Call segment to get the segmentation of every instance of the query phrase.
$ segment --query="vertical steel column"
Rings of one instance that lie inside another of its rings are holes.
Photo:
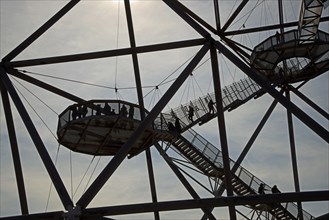
[[[125,6],[127,23],[130,41],[130,45],[133,50],[132,55],[133,64],[135,76],[135,81],[137,89],[138,100],[140,108],[140,109],[144,109],[144,103],[142,89],[141,79],[140,75],[138,59],[136,51],[134,50],[136,47],[132,17],[130,4],[129,0],[125,0],[124,2]],[[153,169],[151,153],[149,148],[145,149],[146,155],[146,159],[148,170],[150,184],[151,192],[152,202],[156,203],[158,200],[157,201],[157,196],[155,184],[154,172]],[[155,220],[159,220],[160,219],[159,212],[155,211],[154,216]],[[145,112],[141,110],[140,115],[141,113],[141,119],[144,120],[145,116]]]
[[[287,115],[288,127],[290,144],[293,173],[295,189],[296,192],[300,192],[300,190],[298,172],[297,162],[296,151],[293,125],[292,116],[291,112],[287,109]],[[284,33],[284,29],[283,24],[284,24],[283,15],[283,7],[282,0],[278,0],[279,11],[280,27],[280,33],[282,34]],[[301,220],[303,220],[303,216],[302,212],[303,212],[302,208],[302,204],[301,202],[297,202],[298,210],[298,215]],[[286,60],[283,60],[283,65],[284,73],[286,74],[288,70]],[[286,86],[286,90],[285,92],[287,100],[290,101],[290,93],[288,89],[288,86]],[[283,37],[280,41],[284,41]]]
[[[289,138],[290,142],[291,156],[293,172],[294,182],[295,190],[298,194],[300,192],[300,188],[298,170],[297,159],[296,152],[295,141],[293,123],[292,119],[292,115],[287,109],[287,118],[288,124]],[[297,202],[298,208],[298,215],[301,220],[303,220],[303,215],[302,204],[301,202]],[[288,89],[288,87],[286,87],[286,89],[285,93],[288,100],[290,100],[290,93]]]
[[[39,37],[45,32],[60,19],[70,10],[81,0],[72,0],[69,2],[59,11],[43,25],[18,46],[16,48],[3,58],[4,63],[5,62],[9,62],[36,40]]]
[[[73,207],[73,203],[55,167],[40,136],[39,135],[29,115],[17,93],[4,69],[0,66],[0,77],[2,81],[10,95],[28,131],[32,140],[33,141],[51,179],[64,206],[67,210],[71,207]]]
[[[126,16],[128,29],[130,41],[130,45],[132,50],[132,58],[135,76],[135,81],[137,89],[137,92],[139,104],[141,108],[144,108],[144,105],[141,82],[138,59],[136,50],[136,45],[133,26],[131,10],[129,0],[124,0],[125,8],[126,12]],[[141,111],[141,116],[143,120],[144,117],[144,113],[145,112]]]
[[[14,166],[15,173],[20,203],[21,211],[22,214],[29,214],[28,210],[28,206],[26,194],[23,174],[21,164],[19,150],[18,148],[16,135],[14,123],[9,99],[7,91],[1,81],[0,82],[0,89],[3,105],[6,120],[7,128],[8,133],[11,147],[12,155]]]
[[[218,122],[220,141],[221,148],[222,152],[224,169],[225,181],[227,193],[228,196],[233,196],[233,190],[231,176],[230,167],[230,163],[226,131],[224,114],[220,82],[218,61],[217,56],[217,51],[213,44],[212,44],[210,49],[211,61],[213,80],[214,89],[215,93],[215,97],[217,108]],[[237,218],[234,205],[230,205],[229,207],[230,219],[233,220]]]
[[[216,26],[217,32],[220,32],[221,27],[220,20],[220,15],[219,10],[220,12],[218,0],[214,0],[214,6],[215,16]]]
[[[140,137],[145,130],[154,120],[160,113],[162,109],[166,106],[169,101],[184,82],[209,49],[209,43],[206,43],[192,60],[178,77],[146,117],[140,124],[136,130],[127,141],[120,149],[87,190],[78,201],[77,203],[81,208],[85,208],[91,201],[96,195],[102,187],[115,171],[124,159],[133,145],[136,140]]]
[[[278,0],[279,15],[280,29],[281,34],[284,33],[284,29],[283,24],[284,24],[283,17],[283,9],[282,0]]]
[[[159,152],[163,157],[169,166],[173,171],[178,178],[194,199],[200,199],[200,197],[197,193],[189,183],[184,176],[175,165],[166,153],[161,147],[158,143],[155,143],[155,146]],[[214,220],[216,219],[208,208],[202,208],[202,210],[208,218]]]

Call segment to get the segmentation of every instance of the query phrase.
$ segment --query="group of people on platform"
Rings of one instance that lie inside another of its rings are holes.
[[[90,115],[101,115],[103,112],[103,115],[117,115],[124,117],[134,118],[134,106],[130,106],[128,112],[127,106],[123,104],[120,109],[118,114],[115,111],[115,109],[111,108],[111,106],[106,102],[102,110],[101,104],[97,104],[91,109],[96,111]],[[88,109],[86,104],[80,104],[82,105],[76,104],[72,106],[71,105],[71,110],[72,120],[74,120],[86,117],[88,113]]]

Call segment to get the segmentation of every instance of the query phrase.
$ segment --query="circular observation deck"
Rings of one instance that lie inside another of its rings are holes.
[[[145,109],[141,110],[138,105],[118,100],[92,100],[81,103],[75,104],[68,107],[59,115],[59,119],[57,133],[59,143],[73,151],[93,155],[115,155],[121,146],[127,141],[138,126],[141,120],[141,111],[144,111],[146,117],[148,113]],[[167,125],[159,116],[144,132],[138,140],[134,144],[129,152],[129,156],[133,156],[141,152],[152,145],[154,138],[158,138],[165,139],[169,134]]]
[[[294,30],[281,34],[278,33],[268,38],[254,48],[251,57],[251,66],[257,70],[273,83],[292,83],[313,78],[329,70],[329,34],[319,30],[315,38],[311,40],[300,40],[298,30]],[[283,61],[286,65],[286,71],[283,71]]]

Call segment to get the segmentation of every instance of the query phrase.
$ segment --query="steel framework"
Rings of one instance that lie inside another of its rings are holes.
[[[213,9],[215,16],[215,25],[210,24],[184,5],[184,1],[170,0],[162,0],[165,4],[201,36],[196,39],[141,46],[136,44],[133,18],[129,0],[124,0],[130,47],[117,49],[51,57],[38,58],[26,60],[13,60],[71,10],[79,4],[80,0],[71,0],[57,13],[25,40],[3,58],[0,64],[0,85],[5,118],[12,152],[21,211],[21,216],[4,217],[1,219],[109,219],[105,216],[151,212],[154,212],[154,219],[160,219],[160,211],[195,209],[201,209],[204,214],[203,219],[207,218],[212,219],[220,218],[212,213],[213,207],[228,207],[230,219],[237,219],[238,214],[246,218],[250,218],[237,210],[240,205],[249,206],[272,203],[297,202],[301,213],[301,202],[310,201],[329,201],[329,191],[321,191],[301,192],[299,182],[294,131],[292,120],[293,115],[308,127],[325,142],[329,143],[329,131],[290,100],[291,91],[311,106],[328,120],[328,113],[317,105],[292,85],[284,85],[280,92],[254,68],[249,65],[250,56],[240,44],[229,39],[230,36],[248,33],[255,33],[267,30],[284,32],[285,28],[301,26],[300,22],[283,22],[282,0],[278,0],[280,23],[271,25],[240,30],[228,29],[245,7],[250,4],[250,0],[242,0],[225,23],[220,20],[220,0],[213,0]],[[75,203],[71,198],[62,179],[50,157],[44,142],[38,133],[32,120],[10,78],[12,76],[16,77],[74,102],[80,102],[84,99],[18,71],[17,68],[24,67],[58,64],[128,55],[132,57],[138,103],[139,107],[144,109],[144,102],[141,76],[138,58],[139,54],[175,49],[196,47],[200,47],[198,52],[152,109],[148,115],[141,115],[142,121],[133,134],[109,162],[82,196]],[[212,179],[217,185],[212,193],[216,198],[208,199],[200,198],[189,182],[176,160],[165,153],[170,147],[164,149],[158,142],[153,144],[194,199],[163,202],[158,202],[152,160],[150,150],[146,149],[146,158],[152,198],[152,202],[148,203],[90,208],[88,206],[105,184],[117,170],[126,157],[133,144],[162,111],[199,63],[210,52],[213,85],[217,107],[218,132],[223,159],[225,182],[224,188],[216,178]],[[287,109],[292,164],[295,189],[295,193],[288,193],[265,195],[234,196],[231,174],[243,160],[256,139],[278,102]],[[230,163],[223,104],[223,98],[217,53],[222,54],[263,89],[268,94],[275,99],[243,150],[234,167]],[[10,99],[11,99],[28,131],[58,194],[65,210],[52,212],[29,214],[22,170]],[[328,22],[329,17],[321,17],[321,13],[311,21]],[[227,196],[221,196],[225,188],[227,192]],[[303,215],[299,214],[297,219],[303,219]],[[259,214],[265,219],[269,216]],[[315,2],[322,4],[321,0]]]

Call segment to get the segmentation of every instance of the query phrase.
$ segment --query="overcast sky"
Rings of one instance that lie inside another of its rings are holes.
[[[130,47],[123,3],[111,0],[91,0],[81,2],[31,45],[14,59],[21,60],[115,49]],[[85,189],[109,161],[111,157],[94,157],[71,152],[63,146],[59,146],[55,137],[57,128],[58,116],[72,101],[63,98],[12,77],[10,78],[17,89],[49,152],[56,166],[69,192],[75,202],[79,199]],[[133,103],[137,103],[132,61],[130,56],[117,57],[78,62],[19,68],[28,72],[32,76],[87,100],[94,99],[122,99]],[[294,186],[287,126],[286,110],[279,104],[248,154],[242,165],[253,174],[271,186],[276,184],[282,192],[294,192]],[[1,59],[36,30],[69,1],[23,0],[0,0],[0,55]],[[199,34],[190,27],[165,4],[158,0],[131,1],[136,41],[137,46],[200,38]],[[30,212],[35,213],[64,209],[53,187],[35,148],[13,104],[12,105]],[[106,206],[116,204],[130,204],[151,201],[145,154],[141,154],[131,159],[126,158],[89,207]],[[145,98],[145,106],[150,110],[159,98],[182,70],[186,63],[201,47],[189,48],[142,54],[138,56],[144,95],[148,94]],[[297,157],[301,191],[320,190],[329,190],[329,149],[327,144],[299,120],[294,118]],[[255,100],[251,100],[234,111],[225,113],[230,157],[235,161],[273,100],[271,96],[265,95]],[[0,216],[19,215],[20,211],[13,165],[2,105],[0,106],[0,175]],[[209,54],[202,60],[204,64],[194,71],[170,102],[164,112],[212,91]],[[159,201],[190,199],[191,197],[156,150],[151,147],[158,197]],[[230,30],[254,27],[278,23],[277,1],[255,1],[251,1],[231,25]],[[300,91],[328,112],[329,76],[327,72],[307,83]],[[227,58],[219,54],[222,87],[245,77]],[[211,25],[215,26],[212,1],[181,1]],[[220,149],[217,121],[212,121],[194,129]],[[252,49],[257,44],[276,32],[269,31],[245,35],[234,36],[233,39]],[[286,22],[299,20],[300,1],[292,0],[284,3],[284,18]],[[202,216],[201,210],[166,212],[160,214],[165,219],[195,219]],[[329,202],[317,202],[315,203],[303,203],[303,208],[315,216],[329,212]],[[329,128],[328,121],[293,95],[293,101],[325,128]],[[224,23],[240,1],[220,1],[221,22]],[[153,213],[140,215],[114,216],[118,219],[153,219]],[[214,214],[221,219],[228,218],[227,208],[216,208]],[[195,186],[201,197],[213,197],[199,186]],[[329,21],[320,25],[321,30],[329,32]],[[67,80],[73,80],[100,85],[104,87],[86,85]],[[207,183],[208,180],[194,173],[195,177]],[[323,12],[323,16],[329,16],[329,8]],[[51,78],[43,75],[53,76],[59,78]],[[168,76],[167,83],[162,83]]]

